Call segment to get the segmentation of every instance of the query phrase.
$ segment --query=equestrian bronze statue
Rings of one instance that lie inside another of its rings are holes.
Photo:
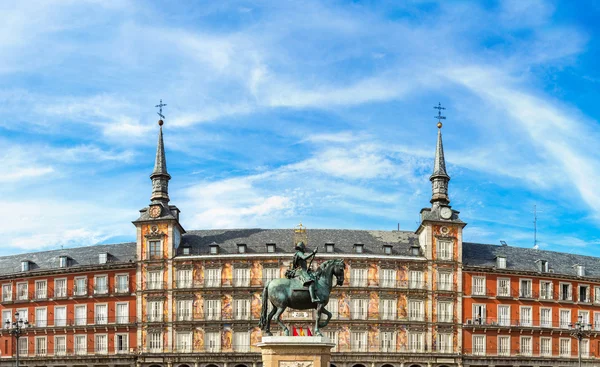
[[[293,269],[286,271],[286,278],[274,279],[264,286],[262,297],[262,310],[259,325],[267,336],[273,335],[270,331],[270,323],[274,316],[286,336],[290,335],[289,329],[282,321],[280,317],[287,307],[300,310],[316,309],[317,313],[314,330],[315,336],[322,336],[320,329],[328,325],[332,315],[325,307],[328,303],[333,284],[333,279],[335,275],[338,287],[343,284],[345,267],[343,260],[338,259],[325,261],[313,272],[307,260],[316,254],[316,249],[308,255],[304,255],[305,249],[304,243],[300,242],[295,246],[296,252],[292,263]],[[326,315],[327,319],[321,324],[321,313]],[[271,312],[267,315],[269,301],[273,307]]]

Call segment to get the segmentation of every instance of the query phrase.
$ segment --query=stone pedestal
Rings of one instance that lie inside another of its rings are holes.
[[[261,348],[263,367],[330,367],[331,348],[335,346],[325,337],[309,336],[263,336],[261,342],[256,345]]]

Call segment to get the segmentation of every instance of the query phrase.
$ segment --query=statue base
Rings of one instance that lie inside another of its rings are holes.
[[[263,336],[261,342],[256,345],[261,348],[263,367],[330,367],[331,348],[335,346],[328,338],[316,336]]]

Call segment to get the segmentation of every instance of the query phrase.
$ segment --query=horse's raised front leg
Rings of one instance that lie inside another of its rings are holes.
[[[270,331],[270,324],[273,317],[277,311],[277,306],[276,308],[273,304],[273,307],[271,311],[269,313],[266,324],[265,332],[265,336],[272,336],[272,334]]]
[[[319,325],[320,328],[323,328],[327,326],[330,321],[332,317],[332,313],[328,311],[325,307],[322,307],[322,308],[321,312],[325,314],[327,317],[327,318],[324,322],[324,323]]]
[[[317,336],[322,336],[322,332],[321,334],[319,327],[320,327],[321,316],[321,313],[325,310],[324,307],[323,303],[318,303],[316,309],[316,315],[317,313],[314,330],[314,335]]]
[[[277,322],[284,331],[284,335],[287,336],[289,336],[289,330],[286,325],[282,322],[281,317],[282,313],[284,312],[287,307],[283,306],[283,307],[277,309],[275,316]]]

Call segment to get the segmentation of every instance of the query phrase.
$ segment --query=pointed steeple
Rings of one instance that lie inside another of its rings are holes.
[[[158,121],[159,127],[160,125],[159,131],[156,155],[154,169],[150,177],[152,181],[152,192],[151,199],[152,203],[162,203],[166,205],[169,201],[168,188],[168,183],[171,177],[167,172],[166,159],[164,147],[162,127],[164,123],[162,119]]]
[[[441,105],[433,108],[437,108],[440,112],[437,117],[438,119],[438,132],[433,172],[429,179],[432,183],[432,197],[430,201],[434,206],[439,205],[448,205],[450,201],[448,194],[448,185],[450,178],[446,170],[441,130],[442,126],[441,119],[446,119],[441,114],[441,109],[445,109]]]

